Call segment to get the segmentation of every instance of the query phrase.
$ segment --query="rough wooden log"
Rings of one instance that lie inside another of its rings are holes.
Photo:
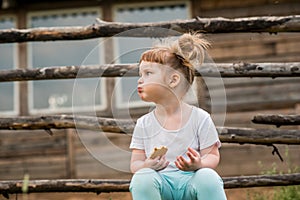
[[[117,133],[132,132],[135,124],[131,121],[127,120],[108,118],[99,118],[88,116],[82,116],[62,115],[52,115],[50,116],[36,116],[34,117],[26,116],[15,118],[6,117],[0,118],[0,130],[37,130],[42,129],[47,130],[51,135],[51,129],[66,129],[70,128],[74,129],[75,128],[79,129],[96,130],[106,132],[113,132]]]
[[[269,115],[266,114],[262,115],[256,115],[252,120],[253,123],[262,124],[266,124],[275,125],[278,127],[285,125],[300,125],[300,115]]]
[[[85,78],[106,77],[110,77],[131,76],[138,76],[138,69],[137,64],[105,64],[107,65],[93,66],[58,66],[37,68],[27,69],[5,70],[0,70],[0,82],[15,81],[41,80],[58,79],[64,79]]]
[[[300,185],[300,173],[293,173],[295,174],[291,174],[271,175],[267,175],[247,176],[227,177],[223,178],[224,182],[224,186],[226,189],[239,188],[259,187],[272,186],[281,186],[296,185]]]
[[[220,77],[218,76],[227,77],[269,77],[273,78],[280,77],[300,77],[300,62],[280,63],[249,63],[241,62],[239,63],[226,63],[206,64],[198,70],[196,74],[205,76],[214,77]]]
[[[90,179],[61,179],[57,180],[31,180],[27,182],[28,187],[27,189],[28,193],[56,192],[93,192],[97,193],[106,192],[125,192],[129,191],[129,186],[130,180],[107,180],[99,179],[101,180],[94,179],[96,180]],[[21,180],[15,181],[0,181],[0,193],[5,194],[22,193],[22,187],[25,181]]]
[[[278,144],[291,144],[289,145],[296,144],[300,144],[300,131],[298,130],[291,130],[263,129],[245,128],[223,127],[217,127],[218,133],[219,133],[219,137],[221,141],[226,143],[253,144],[269,145]]]
[[[57,79],[91,78],[96,77],[105,77],[138,76],[138,68],[137,64],[105,64],[107,65],[91,66],[58,66],[27,69],[3,70],[0,71],[0,82],[17,81],[42,80]],[[300,77],[300,62],[282,63],[242,63],[227,63],[205,64],[195,72],[197,76],[218,77],[273,77],[271,78],[280,77]]]
[[[108,192],[128,192],[129,188],[130,180],[126,179],[122,180],[110,179],[106,180],[100,179],[61,179],[57,180],[30,180],[25,183],[24,182],[23,180],[0,181],[0,193],[7,197],[11,194],[22,193],[22,189],[23,185],[26,184],[28,193],[58,192],[93,192],[97,193]],[[300,173],[296,173],[294,174],[272,175],[244,176],[230,177],[223,177],[224,185],[224,189],[241,188],[259,187],[272,186],[277,186],[300,185]]]
[[[225,18],[199,18],[187,20],[178,20],[169,22],[147,23],[129,23],[107,22],[98,20],[98,23],[92,25],[81,27],[58,27],[42,28],[20,29],[12,29],[0,30],[0,43],[24,42],[29,41],[42,41],[65,40],[77,40],[101,37],[121,36],[136,37],[164,37],[190,31],[199,31],[207,33],[247,32],[268,32],[272,33],[283,32],[300,32],[300,18],[299,14],[294,16],[267,16],[231,19]]]
[[[42,129],[46,130],[52,135],[51,129],[61,129],[72,128],[102,131],[107,132],[123,133],[132,134],[136,122],[129,120],[124,120],[108,118],[99,118],[88,116],[57,115],[51,116],[37,116],[33,117],[29,116],[16,118],[10,117],[4,117],[0,118],[0,130],[37,130]],[[276,144],[300,144],[300,130],[294,130],[260,129],[246,128],[218,127],[217,128],[221,142],[231,143],[235,143],[246,144],[244,143],[255,144],[269,145]]]

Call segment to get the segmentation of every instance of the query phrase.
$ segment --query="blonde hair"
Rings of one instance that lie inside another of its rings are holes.
[[[154,62],[169,66],[176,70],[178,70],[183,73],[189,84],[192,84],[194,79],[194,68],[202,64],[205,56],[205,51],[209,48],[210,44],[206,39],[202,38],[202,35],[197,33],[192,34],[190,33],[185,33],[176,40],[172,42],[167,43],[155,46],[151,49],[144,52],[141,56],[140,61]]]

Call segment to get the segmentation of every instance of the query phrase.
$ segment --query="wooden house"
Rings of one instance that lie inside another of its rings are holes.
[[[235,0],[178,0],[149,1],[123,0],[72,0],[25,0],[0,0],[0,29],[27,29],[45,27],[58,27],[81,26],[109,22],[154,22],[196,18],[213,18],[218,17],[233,18],[257,16],[282,16],[299,14],[300,2],[295,0],[278,0],[274,1],[252,0],[241,1]],[[111,178],[132,177],[128,172],[130,135],[98,132],[67,129],[68,130],[54,130],[52,137],[44,131],[0,131],[0,180],[22,179],[27,172],[33,179],[80,178]],[[149,111],[149,106],[138,99],[136,92],[136,77],[125,77],[119,78],[104,78],[27,81],[0,83],[0,117],[29,116],[61,114],[75,114],[114,118],[135,118]],[[256,113],[300,114],[300,78],[290,78],[230,78],[214,80],[198,78],[194,86],[195,92],[192,102],[210,112],[217,125],[241,127],[270,127],[252,124],[251,120]],[[114,37],[83,40],[11,43],[0,45],[0,70],[22,69],[59,66],[73,66],[124,63],[137,63],[141,52],[150,47],[158,39],[152,38],[128,38],[120,35]],[[299,62],[300,33],[230,33],[204,34],[213,44],[208,54],[213,63]],[[275,163],[284,171],[287,166],[286,162],[282,163],[277,156],[271,155],[272,147],[254,145],[224,144],[221,150],[222,160],[218,170],[224,176],[258,174]],[[288,150],[289,159],[296,165],[300,165],[299,147],[280,145],[278,147],[282,155]],[[258,165],[259,160],[265,167],[260,169]]]

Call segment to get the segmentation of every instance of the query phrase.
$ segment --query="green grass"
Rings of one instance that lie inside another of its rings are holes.
[[[294,185],[292,186],[273,187],[273,190],[268,192],[262,193],[264,192],[251,192],[251,195],[248,191],[247,199],[252,200],[300,200],[300,185]],[[290,160],[288,149],[289,148],[286,148],[285,155],[285,161],[287,165],[287,167],[286,171],[279,171],[276,163],[273,163],[270,169],[266,170],[262,170],[262,174],[270,175],[279,174],[285,174],[296,173],[300,171],[298,166],[293,166]],[[258,165],[261,169],[262,168],[264,167],[263,163],[259,160]]]

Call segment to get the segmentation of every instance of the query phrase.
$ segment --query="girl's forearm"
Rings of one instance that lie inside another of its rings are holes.
[[[144,168],[144,163],[146,162],[139,160],[132,162],[130,166],[131,172],[134,173],[143,168]]]
[[[212,154],[207,154],[202,157],[201,158],[201,168],[210,168],[215,169],[219,163],[220,158],[219,157],[219,156]]]

